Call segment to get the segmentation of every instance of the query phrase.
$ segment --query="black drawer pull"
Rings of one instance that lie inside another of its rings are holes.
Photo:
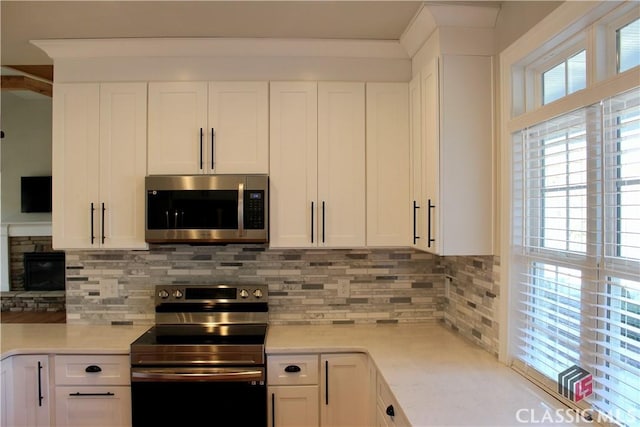
[[[87,367],[86,366],[85,372],[90,373],[98,373],[102,371],[102,370],[99,366],[95,365],[91,365]]]
[[[386,414],[391,417],[394,417],[395,415],[395,413],[393,405],[389,405],[386,409]]]
[[[299,366],[295,365],[288,365],[284,370],[285,372],[290,373],[296,373],[301,371],[301,369]]]
[[[116,395],[112,392],[98,393],[83,393],[77,392],[75,393],[70,393],[69,396],[74,396],[78,397],[87,396],[114,396]]]

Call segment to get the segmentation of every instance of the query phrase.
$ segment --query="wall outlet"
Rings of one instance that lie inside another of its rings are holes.
[[[100,296],[104,298],[114,298],[118,297],[118,283],[117,279],[101,279],[100,282]]]
[[[338,297],[349,297],[350,295],[350,285],[349,281],[344,281],[340,280],[338,284]]]

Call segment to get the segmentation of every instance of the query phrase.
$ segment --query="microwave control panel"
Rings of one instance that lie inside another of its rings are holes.
[[[264,194],[264,190],[249,190],[245,192],[245,207],[244,220],[246,229],[265,229],[264,218],[265,209]]]

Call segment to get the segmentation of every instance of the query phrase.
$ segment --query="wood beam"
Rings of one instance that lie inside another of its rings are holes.
[[[49,97],[52,97],[52,84],[38,80],[36,80],[26,76],[15,76],[0,76],[0,86],[2,90],[28,90],[36,92]]]
[[[2,65],[5,67],[11,68],[42,79],[52,82],[54,73],[53,65]]]

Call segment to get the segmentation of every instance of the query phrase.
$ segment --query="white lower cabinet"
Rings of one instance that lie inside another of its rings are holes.
[[[268,356],[267,376],[269,407],[269,427],[293,426],[300,427],[312,426],[341,427],[371,426],[375,418],[369,391],[371,387],[368,355],[361,353],[346,353],[342,354],[325,354],[283,355]]]
[[[268,394],[271,400],[269,408],[269,426],[274,427],[317,427],[319,424],[319,390],[318,385],[309,385],[305,386],[270,386],[268,389]]]
[[[377,397],[376,410],[376,416],[375,427],[408,427],[411,425],[401,409],[399,405],[381,375],[378,372],[376,383],[376,393]]]
[[[113,386],[105,387],[83,386],[57,386],[55,389],[56,427],[68,426],[79,427],[123,427],[131,425],[131,390],[129,386]]]
[[[267,376],[268,392],[268,427],[319,427],[319,380],[318,355],[314,354],[308,355],[284,355],[268,356]]]
[[[50,414],[51,398],[49,378],[49,355],[18,355],[7,358],[2,361],[3,381],[3,402],[6,406],[3,410],[3,426],[18,427],[37,427],[50,425]]]
[[[122,355],[56,355],[55,359],[55,418],[57,427],[67,426],[82,427],[125,427],[131,425],[131,411],[130,364],[128,356]]]
[[[321,426],[334,427],[342,427],[371,426],[371,410],[368,396],[369,385],[368,355],[361,353],[352,354],[331,354],[321,355]]]

